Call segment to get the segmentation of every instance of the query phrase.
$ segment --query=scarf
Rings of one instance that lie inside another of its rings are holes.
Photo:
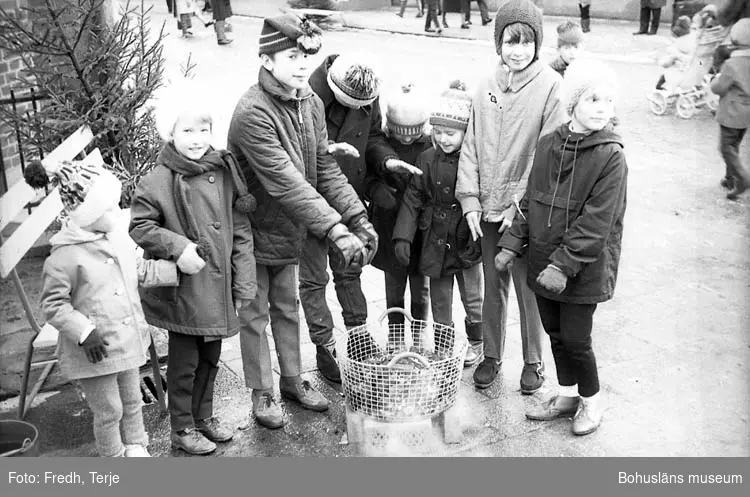
[[[255,199],[248,191],[247,186],[241,174],[236,160],[231,152],[224,150],[217,151],[212,147],[197,161],[192,160],[179,153],[171,142],[164,146],[157,159],[157,163],[166,167],[173,172],[173,193],[178,219],[183,230],[188,238],[195,241],[198,246],[198,253],[204,260],[208,254],[209,243],[205,238],[200,236],[198,226],[193,212],[189,186],[184,178],[194,176],[221,169],[226,169],[230,174],[237,197],[233,204],[236,209],[246,215],[252,213],[257,205]]]

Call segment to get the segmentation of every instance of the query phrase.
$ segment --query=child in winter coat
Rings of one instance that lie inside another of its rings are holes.
[[[172,87],[156,108],[157,127],[165,143],[158,157],[156,166],[138,184],[132,203],[130,235],[144,250],[146,259],[175,261],[180,271],[180,286],[173,289],[147,289],[141,292],[143,307],[148,323],[169,331],[169,347],[167,383],[172,445],[190,454],[203,455],[215,451],[217,442],[225,442],[233,438],[233,429],[220,421],[213,413],[213,391],[223,339],[237,334],[240,326],[236,309],[249,306],[256,293],[256,279],[252,232],[248,214],[254,209],[255,199],[249,194],[234,156],[228,152],[211,147],[213,118],[212,110],[206,100],[185,107],[184,102],[205,93],[189,84]]]
[[[427,320],[429,291],[427,278],[419,273],[418,269],[421,244],[421,236],[419,232],[414,235],[420,238],[413,243],[409,266],[402,265],[396,257],[392,240],[393,230],[396,225],[398,213],[411,178],[411,174],[403,172],[387,172],[377,175],[376,168],[368,166],[368,175],[366,179],[365,196],[369,202],[368,213],[371,221],[379,237],[378,250],[371,264],[384,272],[385,278],[386,308],[405,308],[404,295],[408,282],[410,290],[411,306],[411,314],[414,319]],[[414,84],[408,84],[400,87],[388,101],[386,115],[386,133],[388,145],[393,148],[400,160],[410,164],[415,164],[419,155],[429,146],[429,136],[424,135],[429,115],[429,101],[424,91]],[[397,313],[392,313],[388,316],[390,325],[403,324],[404,316]]]
[[[258,296],[249,307],[239,310],[245,321],[240,336],[246,385],[252,389],[252,413],[258,423],[274,430],[284,425],[283,414],[273,395],[273,373],[266,329],[269,319],[279,361],[280,377],[279,387],[282,395],[313,411],[328,410],[328,401],[301,374],[300,327],[297,295],[298,285],[297,269],[309,232],[333,248],[344,267],[369,262],[371,256],[363,241],[370,236],[360,231],[368,224],[365,207],[330,153],[323,102],[312,91],[308,79],[313,69],[309,55],[317,53],[321,46],[321,31],[310,20],[291,14],[264,19],[260,40],[261,65],[258,83],[249,88],[237,103],[229,126],[228,146],[237,156],[251,191],[259,200],[257,211],[252,215],[259,286]],[[372,231],[375,244],[378,236]]]
[[[720,150],[726,165],[725,175],[721,182],[722,186],[730,190],[726,197],[731,200],[735,200],[750,187],[750,173],[742,162],[739,151],[743,138],[750,125],[750,17],[738,20],[731,29],[730,36],[734,49],[728,59],[722,64],[719,75],[712,81],[711,88],[720,98],[716,119],[720,126]]]
[[[96,447],[100,456],[150,457],[147,451],[148,439],[142,417],[139,367],[146,362],[146,351],[151,342],[151,335],[143,314],[138,294],[138,281],[147,286],[177,285],[177,272],[172,261],[140,261],[136,254],[136,246],[127,234],[127,218],[119,207],[121,184],[115,176],[101,166],[77,162],[50,163],[46,172],[39,162],[26,168],[26,179],[35,188],[46,186],[48,172],[57,186],[65,211],[69,217],[62,230],[50,239],[52,250],[43,267],[42,306],[46,320],[59,331],[58,350],[59,364],[62,374],[71,380],[78,380],[93,413]]]
[[[452,312],[454,278],[458,281],[460,295],[466,312],[466,332],[470,345],[465,362],[466,366],[478,363],[481,356],[483,283],[481,264],[481,246],[477,240],[472,240],[460,206],[454,195],[459,155],[471,112],[471,97],[461,82],[454,82],[449,89],[441,95],[440,103],[430,117],[433,147],[422,153],[416,162],[424,174],[412,178],[403,200],[393,232],[394,252],[401,265],[409,266],[415,233],[422,233],[419,264],[420,273],[430,278],[430,296],[433,322],[453,327]]]
[[[495,381],[503,359],[511,275],[518,300],[524,364],[520,380],[522,394],[532,394],[540,389],[544,381],[544,366],[542,360],[542,344],[543,332],[533,292],[526,286],[526,260],[520,260],[508,271],[497,271],[493,262],[497,243],[502,231],[510,225],[515,214],[515,203],[523,196],[539,137],[553,130],[563,122],[563,110],[559,102],[560,76],[548,65],[539,60],[543,32],[542,13],[528,0],[508,0],[497,10],[495,25],[495,47],[501,59],[493,74],[483,80],[473,100],[472,115],[461,151],[456,189],[456,194],[474,238],[481,237],[485,288],[483,311],[484,360],[473,373],[476,388],[487,388]]]
[[[675,26],[671,29],[675,40],[666,49],[665,53],[659,58],[658,63],[665,71],[660,77],[656,85],[656,90],[663,90],[666,83],[670,91],[674,91],[680,81],[692,58],[696,48],[696,33],[691,32],[691,19],[686,16],[682,16],[677,19]]]
[[[565,102],[571,120],[540,139],[525,194],[512,226],[501,238],[495,264],[501,270],[508,266],[517,254],[526,251],[528,262],[528,284],[535,293],[544,329],[549,336],[560,386],[559,394],[526,414],[529,419],[545,421],[574,415],[572,430],[575,435],[586,435],[596,430],[601,423],[602,411],[599,400],[599,381],[596,360],[592,346],[592,318],[597,305],[612,298],[617,276],[626,201],[627,167],[621,138],[612,130],[611,121],[614,115],[613,90],[617,82],[613,71],[599,62],[582,60],[572,63],[565,77]]]
[[[557,46],[558,57],[550,63],[551,67],[563,77],[567,67],[578,55],[583,43],[583,32],[578,24],[568,21],[557,26],[556,30],[558,35]]]
[[[192,17],[194,16],[199,19],[204,26],[208,27],[214,24],[214,21],[206,18],[202,12],[202,8],[198,6],[198,2],[195,0],[174,0],[175,3],[174,16],[178,18],[178,29],[182,31],[183,37],[190,38],[194,35],[191,30],[192,26]]]

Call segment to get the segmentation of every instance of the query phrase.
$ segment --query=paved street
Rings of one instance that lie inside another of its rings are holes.
[[[632,38],[633,23],[595,21],[588,45],[593,56],[608,61],[620,77],[619,119],[629,167],[628,202],[620,272],[614,300],[598,307],[594,323],[594,340],[606,408],[603,425],[595,434],[578,439],[571,434],[569,420],[537,424],[524,419],[523,410],[551,395],[556,387],[551,352],[545,354],[549,379],[541,393],[522,398],[518,383],[522,364],[517,305],[511,301],[507,351],[497,385],[482,392],[473,389],[470,370],[465,370],[458,401],[465,433],[461,444],[440,445],[431,454],[483,456],[750,456],[750,387],[750,340],[748,336],[750,269],[748,221],[750,194],[736,202],[727,201],[718,184],[725,167],[718,153],[718,127],[709,112],[701,109],[690,121],[677,118],[672,111],[657,117],[649,111],[646,99],[660,73],[655,64],[649,62],[655,50],[667,43],[666,36]],[[472,86],[497,63],[489,25],[477,40],[390,33],[387,26],[399,24],[398,30],[419,33],[422,20],[398,18],[391,11],[345,14],[352,24],[370,23],[378,29],[346,29],[325,34],[321,56],[353,50],[370,58],[388,82],[411,79],[437,91],[458,77]],[[247,422],[250,394],[243,386],[238,338],[225,342],[216,396],[216,413],[241,427],[234,441],[219,449],[217,456],[348,456],[357,453],[347,442],[341,394],[317,378],[313,348],[303,329],[304,369],[333,403],[329,413],[315,414],[285,406],[289,422],[283,430],[270,431]],[[215,124],[216,145],[224,145],[229,117],[240,94],[256,80],[258,68],[257,41],[262,22],[258,17],[233,17],[235,43],[228,47],[217,47],[212,30],[195,27],[196,38],[181,40],[162,0],[155,2],[153,24],[167,21],[165,47],[169,77],[175,77],[188,58],[195,64],[195,78],[214,88],[218,118]],[[91,415],[72,387],[44,394],[28,419],[42,428],[44,455],[93,455]],[[152,438],[151,453],[158,456],[183,455],[169,450],[169,422],[152,403],[144,409]],[[362,276],[372,321],[386,308],[381,272],[368,267]],[[556,20],[546,19],[544,57],[551,58]],[[338,325],[344,328],[332,286],[327,294]],[[10,417],[14,399],[0,403],[0,417]],[[454,321],[461,324],[464,314],[456,294]],[[393,455],[411,455],[406,447],[391,447]],[[750,161],[750,140],[746,139],[742,151],[746,161]],[[261,8],[246,12],[239,13],[266,15]],[[452,25],[458,27],[458,14],[452,14]]]

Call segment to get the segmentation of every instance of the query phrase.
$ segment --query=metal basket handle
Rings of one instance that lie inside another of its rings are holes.
[[[430,367],[430,362],[423,356],[415,352],[405,351],[395,355],[388,363],[387,367],[391,368],[403,360],[408,359],[413,359],[423,368],[421,369],[426,369]]]
[[[392,307],[387,309],[382,313],[378,319],[378,322],[382,324],[383,320],[391,313],[397,313],[401,314],[411,323],[414,319],[405,309],[396,307]]]

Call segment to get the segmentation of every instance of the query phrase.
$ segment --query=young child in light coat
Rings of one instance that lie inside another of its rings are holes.
[[[137,258],[136,246],[127,233],[127,217],[119,207],[122,183],[112,174],[100,165],[77,162],[47,164],[47,170],[39,163],[30,164],[25,173],[28,183],[35,188],[42,188],[52,175],[52,184],[57,186],[65,211],[69,216],[61,231],[51,238],[51,254],[45,262],[43,271],[42,306],[46,320],[59,331],[58,350],[60,372],[70,380],[77,380],[93,413],[96,448],[101,457],[148,457],[147,447],[149,442],[142,418],[139,367],[146,362],[146,351],[151,342],[149,327],[144,318],[138,293],[139,282],[146,286],[173,286],[177,284],[177,273],[173,261],[144,261]]]

